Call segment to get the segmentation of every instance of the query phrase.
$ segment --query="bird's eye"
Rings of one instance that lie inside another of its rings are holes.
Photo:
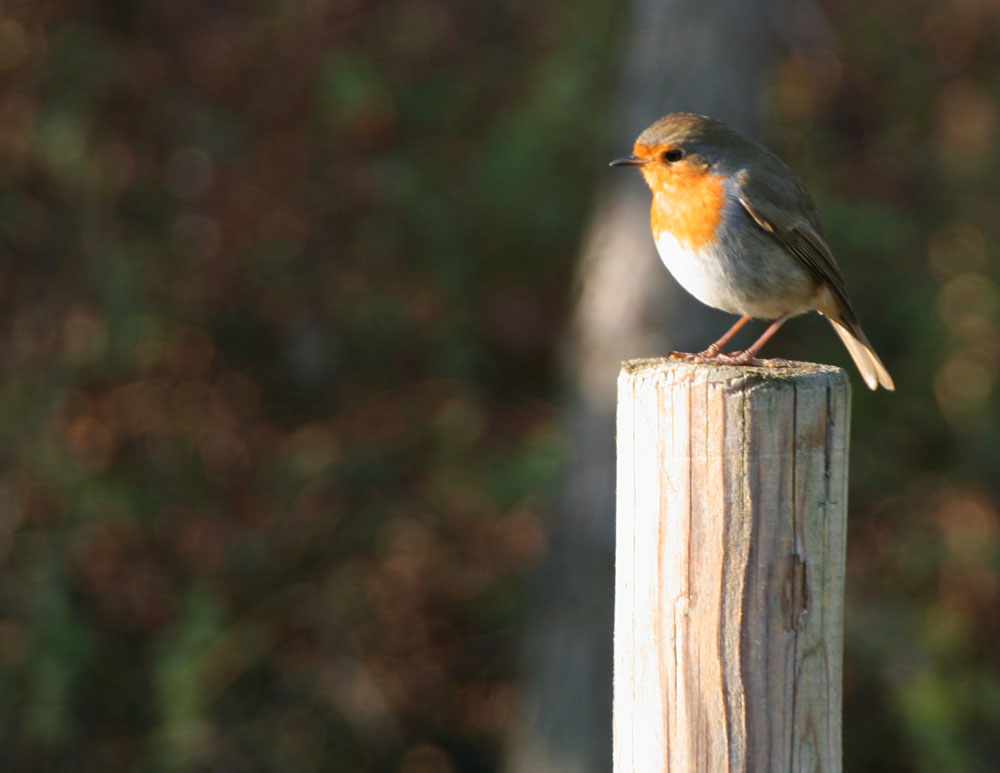
[[[671,163],[681,160],[684,156],[684,151],[678,148],[671,148],[663,153],[663,158],[666,162]]]

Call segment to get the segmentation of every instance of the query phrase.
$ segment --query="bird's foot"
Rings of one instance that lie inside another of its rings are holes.
[[[727,355],[720,355],[720,350],[718,346],[714,344],[699,353],[673,352],[669,355],[670,359],[680,360],[697,364],[704,364],[706,361],[715,360],[721,356],[725,357]]]
[[[721,353],[716,349],[710,348],[698,353],[673,352],[669,355],[670,359],[679,360],[696,364],[710,364],[744,366],[749,365],[760,367],[775,368],[787,367],[791,365],[790,361],[782,358],[760,359],[756,358],[753,352],[746,351],[727,353]]]
[[[756,364],[754,353],[747,351],[738,351],[740,352],[720,353],[712,358],[712,362],[724,365],[735,365],[739,366]]]

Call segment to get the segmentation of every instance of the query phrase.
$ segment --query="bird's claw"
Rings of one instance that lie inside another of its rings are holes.
[[[669,355],[669,359],[683,361],[695,364],[710,364],[740,366],[753,366],[771,368],[777,368],[788,367],[792,364],[789,360],[781,358],[759,359],[754,357],[746,352],[720,353],[709,350],[697,353],[673,352]]]

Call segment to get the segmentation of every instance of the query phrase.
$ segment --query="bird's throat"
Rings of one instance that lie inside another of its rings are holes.
[[[648,183],[653,193],[651,209],[651,227],[654,239],[658,240],[663,232],[669,232],[680,245],[692,249],[700,249],[716,239],[716,230],[720,224],[725,200],[722,177],[697,170],[687,174],[684,170],[644,170]]]

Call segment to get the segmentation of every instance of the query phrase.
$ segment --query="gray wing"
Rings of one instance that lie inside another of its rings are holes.
[[[755,222],[766,231],[803,265],[817,280],[830,287],[853,318],[855,316],[846,289],[846,281],[822,235],[817,214],[808,191],[782,163],[781,168],[769,169],[770,174],[764,175],[744,169],[737,174],[740,202]]]

